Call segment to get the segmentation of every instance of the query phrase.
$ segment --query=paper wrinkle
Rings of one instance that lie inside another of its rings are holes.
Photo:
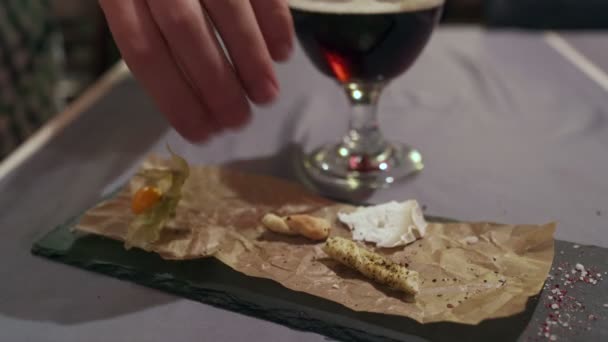
[[[514,315],[524,311],[528,298],[540,292],[553,261],[555,224],[537,225],[504,225],[493,223],[445,223],[429,222],[425,238],[404,247],[375,250],[421,274],[421,291],[414,302],[408,302],[402,293],[388,290],[328,258],[320,249],[321,243],[315,243],[300,237],[283,236],[264,230],[260,222],[264,214],[271,212],[283,215],[305,213],[328,219],[333,225],[331,236],[350,237],[350,231],[337,220],[337,212],[353,210],[352,206],[336,203],[309,193],[298,185],[267,177],[239,172],[224,168],[194,166],[184,188],[183,199],[178,207],[176,217],[162,233],[161,239],[150,248],[166,259],[189,259],[213,256],[235,270],[249,276],[271,279],[294,291],[305,292],[343,305],[353,310],[405,316],[422,323],[447,321],[468,324],[477,324],[484,320]],[[123,241],[131,218],[129,189],[125,187],[119,194],[90,210],[82,217],[76,229]],[[149,158],[144,167],[156,168],[167,164],[163,159]],[[470,236],[478,236],[478,243],[470,245],[459,241]]]

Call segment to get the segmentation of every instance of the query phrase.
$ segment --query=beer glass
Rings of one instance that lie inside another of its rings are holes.
[[[306,172],[315,182],[350,189],[360,189],[384,187],[423,169],[422,155],[415,149],[399,142],[387,142],[379,128],[377,108],[382,89],[393,79],[405,72],[416,60],[427,43],[440,16],[444,0],[288,0],[298,38],[306,54],[319,71],[338,82],[342,86],[351,105],[350,128],[344,137],[338,142],[321,146],[305,156],[303,162]]]

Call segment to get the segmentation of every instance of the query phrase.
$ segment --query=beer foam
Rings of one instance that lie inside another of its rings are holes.
[[[289,6],[294,9],[311,12],[315,12],[341,14],[381,14],[392,13],[411,12],[434,8],[443,4],[445,0],[288,0]]]

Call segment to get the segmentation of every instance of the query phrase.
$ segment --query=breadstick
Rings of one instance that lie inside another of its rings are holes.
[[[320,218],[308,215],[292,215],[286,217],[285,220],[290,229],[305,237],[315,241],[319,240],[323,240],[327,239],[330,231],[331,225],[327,220]]]
[[[390,260],[379,254],[372,252],[352,241],[338,237],[329,238],[323,247],[324,252],[333,259],[357,271],[376,282],[386,285],[393,289],[402,291],[408,294],[415,295],[419,292],[419,274],[404,267]]]
[[[287,224],[286,220],[274,214],[269,213],[265,215],[262,219],[262,224],[268,229],[272,231],[280,234],[291,235],[299,235],[296,231],[290,229],[290,228]]]
[[[309,215],[293,215],[285,217],[280,217],[271,213],[265,215],[262,220],[262,224],[268,229],[279,234],[292,235],[299,235],[315,241],[324,240],[329,236],[331,225],[327,220]]]

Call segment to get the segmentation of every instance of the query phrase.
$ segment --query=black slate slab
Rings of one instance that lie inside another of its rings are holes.
[[[248,277],[233,270],[212,258],[186,261],[167,261],[154,254],[136,250],[125,251],[121,243],[106,238],[73,234],[70,229],[75,222],[70,222],[55,229],[35,244],[32,249],[32,253],[64,263],[129,281],[230,310],[268,320],[297,329],[316,332],[341,341],[518,341],[539,340],[538,328],[546,318],[547,312],[544,301],[546,294],[531,299],[525,312],[509,318],[486,321],[477,326],[442,323],[422,325],[412,320],[402,317],[356,312],[330,301],[302,293],[291,291],[270,280]],[[559,340],[576,341],[604,341],[608,335],[607,321],[601,316],[608,311],[602,304],[608,302],[607,281],[576,294],[579,299],[590,303],[589,308],[598,317],[592,329],[576,333],[565,329]],[[570,243],[558,241],[556,245],[556,265],[567,261],[608,266],[608,250],[595,247],[574,248]]]

